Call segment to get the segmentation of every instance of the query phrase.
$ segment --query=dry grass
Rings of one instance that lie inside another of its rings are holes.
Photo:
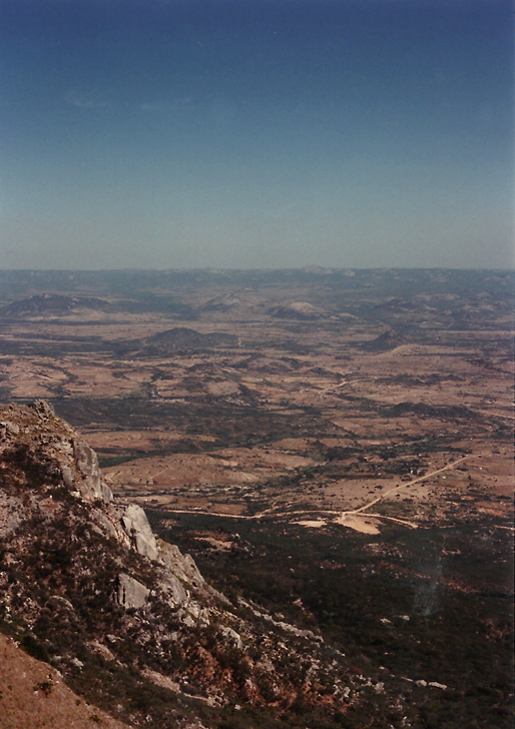
[[[11,638],[0,634],[0,729],[91,729],[96,726],[106,729],[127,729],[127,725],[114,719],[96,707],[88,705],[66,686],[57,670],[46,664],[38,661],[24,653]]]

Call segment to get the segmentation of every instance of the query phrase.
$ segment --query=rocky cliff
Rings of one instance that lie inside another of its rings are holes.
[[[74,689],[123,720],[153,726],[183,726],[195,716],[196,726],[225,726],[219,717],[241,705],[272,708],[276,711],[290,710],[299,702],[318,704],[325,710],[345,712],[351,702],[361,700],[359,689],[340,652],[326,649],[320,636],[276,620],[249,603],[233,604],[205,582],[192,558],[154,536],[144,511],[138,505],[117,503],[102,476],[95,453],[72,427],[58,417],[43,400],[30,405],[0,408],[0,615],[3,630],[14,636],[29,653],[56,666]]]

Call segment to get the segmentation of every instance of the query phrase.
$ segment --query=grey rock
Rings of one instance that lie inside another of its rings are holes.
[[[118,603],[126,609],[134,608],[138,609],[144,606],[150,591],[142,584],[135,579],[126,574],[122,573],[119,577],[117,599]]]
[[[81,482],[77,485],[82,497],[86,500],[91,501],[98,499],[108,502],[112,501],[113,497],[112,493],[108,486],[103,481],[99,467],[96,453],[83,441],[74,439],[73,444],[73,450],[76,466],[79,473],[82,477]]]
[[[113,494],[111,490],[103,480],[101,483],[101,489],[102,497],[104,501],[109,502],[113,500]]]
[[[19,426],[15,423],[8,421],[0,422],[0,438],[2,439],[19,434],[20,430]]]
[[[141,555],[145,556],[154,561],[159,558],[156,540],[144,511],[140,506],[133,504],[128,506],[121,520],[125,530],[131,539],[135,550]]]
[[[73,487],[75,480],[74,474],[71,468],[67,465],[61,466],[61,471],[63,479],[64,484],[70,489]]]
[[[38,415],[41,419],[46,420],[51,417],[55,417],[55,412],[52,406],[46,401],[42,399],[36,399],[30,406]]]
[[[162,560],[167,567],[180,578],[187,583],[189,583],[196,588],[204,587],[206,583],[193,559],[190,555],[183,555],[177,546],[166,542],[160,541],[159,546]]]
[[[188,602],[188,593],[177,577],[170,573],[169,573],[160,581],[159,586],[166,595],[168,602],[174,607],[182,607]]]
[[[428,683],[428,686],[441,689],[441,690],[445,690],[448,688],[447,685],[442,684],[438,682],[432,681]]]
[[[233,644],[239,649],[243,649],[243,642],[240,635],[230,627],[226,626],[221,628],[222,634]]]
[[[99,510],[94,515],[95,522],[100,528],[104,536],[112,537],[118,541],[120,541],[120,536],[124,534],[121,529],[114,525],[108,515]]]
[[[289,624],[282,621],[275,623],[283,629],[299,637],[306,638],[311,640],[322,641],[321,637],[309,630],[303,629],[305,630],[299,629],[295,626]]]

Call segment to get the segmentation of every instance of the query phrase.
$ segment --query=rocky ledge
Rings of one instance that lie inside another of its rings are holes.
[[[173,607],[188,608],[192,602],[191,588],[205,600],[215,596],[223,601],[223,597],[207,585],[191,557],[182,555],[177,547],[157,540],[153,533],[144,510],[136,504],[118,505],[99,468],[97,455],[71,426],[57,416],[47,402],[39,400],[28,406],[10,406],[0,412],[0,457],[4,486],[0,493],[0,538],[9,540],[18,532],[20,525],[38,517],[50,522],[74,510],[69,506],[74,501],[88,507],[85,514],[93,531],[105,539],[113,539],[123,550],[132,550],[155,564],[156,579],[155,588],[167,594],[168,601]],[[144,607],[150,591],[135,578],[121,572],[114,593],[116,601],[126,609]],[[195,606],[193,611],[196,615],[199,609]]]

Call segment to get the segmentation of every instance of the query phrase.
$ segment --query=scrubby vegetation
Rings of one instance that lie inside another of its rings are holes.
[[[47,442],[21,443],[6,452],[10,467],[0,469],[0,488],[14,521],[0,541],[0,624],[32,655],[59,668],[80,695],[138,726],[182,729],[197,718],[208,729],[354,729],[411,726],[417,729],[502,729],[511,726],[512,685],[511,480],[508,462],[513,445],[512,379],[513,273],[488,271],[318,271],[218,272],[0,272],[1,321],[0,394],[5,402],[25,402],[37,395],[51,401],[56,411],[91,438],[117,496],[151,507],[154,527],[166,539],[194,555],[203,572],[228,598],[206,622],[197,615],[188,622],[160,593],[148,561],[91,525],[90,514],[64,484],[61,471],[45,453]],[[144,611],[119,605],[116,595],[120,571],[133,575],[150,592]],[[372,501],[375,514],[369,535],[351,531],[340,516]],[[225,629],[242,627],[241,642]],[[443,465],[471,456],[444,473]],[[13,432],[0,423],[0,438]],[[18,523],[18,509],[31,517]]]
[[[413,532],[397,527],[385,529],[380,536],[370,538],[335,526],[322,532],[267,521],[258,525],[245,521],[236,522],[206,516],[182,515],[178,528],[163,532],[192,553],[205,574],[236,602],[242,597],[254,600],[275,615],[312,630],[320,630],[328,646],[346,653],[357,673],[394,678],[406,702],[405,710],[410,725],[423,728],[471,726],[489,728],[509,727],[512,720],[512,684],[511,680],[513,588],[506,562],[512,539],[506,531],[485,525],[473,525],[450,529],[424,529]],[[395,719],[373,691],[366,706],[340,717],[344,727],[372,726],[395,726]],[[231,550],[214,550],[195,537],[208,533],[231,540]],[[436,682],[447,686],[447,690],[415,684],[416,681]],[[153,521],[158,529],[160,514],[154,513]]]

